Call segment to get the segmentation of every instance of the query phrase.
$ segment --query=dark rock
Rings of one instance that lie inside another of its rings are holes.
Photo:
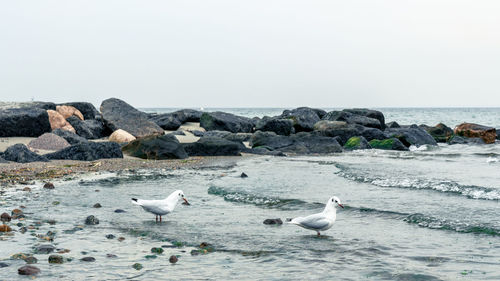
[[[26,256],[28,257],[24,258],[24,261],[28,264],[36,264],[38,262],[37,258],[36,258],[33,256]]]
[[[115,237],[115,235],[111,234],[109,234],[105,236],[107,239],[114,239]]]
[[[296,132],[300,132],[305,131],[305,132],[312,131],[315,123],[319,121],[327,113],[322,110],[318,109],[314,109],[306,107],[301,107],[291,110],[284,110],[280,117],[284,119],[290,119],[293,121],[293,125]]]
[[[240,176],[242,178],[247,178],[248,176],[246,173],[242,172]]]
[[[171,255],[169,259],[169,262],[173,264],[177,262],[178,260],[177,256],[173,255]]]
[[[91,215],[86,218],[85,223],[87,225],[95,225],[99,224],[99,221],[95,216]]]
[[[368,149],[371,149],[371,147],[367,140],[363,137],[362,136],[358,136],[356,137],[352,137],[345,143],[344,148],[344,149],[349,150]]]
[[[67,102],[69,103],[58,104],[61,105],[65,105],[72,106],[79,110],[82,114],[85,120],[94,119],[98,116],[99,116],[99,113],[93,104],[86,102]]]
[[[61,129],[57,129],[53,131],[52,132],[52,133],[59,136],[63,138],[71,145],[72,145],[83,143],[88,143],[88,141],[84,138],[72,132],[65,130]]]
[[[249,141],[252,135],[251,133],[230,133],[230,134],[224,137],[224,139],[235,142],[244,142]]]
[[[193,135],[197,137],[202,137],[207,133],[199,130],[195,130],[191,132],[193,133]]]
[[[0,110],[0,137],[37,137],[43,134],[51,131],[51,127],[48,114],[46,110],[38,108],[18,108],[16,109],[12,109]]]
[[[266,132],[258,131],[253,134],[250,140],[250,145],[252,148],[265,147],[271,150],[278,150],[285,147],[292,145],[294,141],[290,137],[279,135],[273,132]]]
[[[335,137],[341,146],[345,144],[349,138],[356,136],[362,136],[368,141],[375,139],[383,139],[387,138],[385,134],[380,129],[364,127],[358,124],[349,124],[344,121],[334,121],[322,120],[315,124],[314,129],[322,135],[330,137]]]
[[[321,153],[333,153],[340,152],[343,150],[335,138],[322,136],[310,133],[302,132],[289,136],[289,137],[277,135],[273,132],[265,132],[257,131],[252,137],[249,144],[254,148],[264,147],[270,150],[278,150],[284,152],[290,152],[298,154]]]
[[[136,109],[120,99],[110,98],[111,99],[104,100],[101,105],[101,109],[102,117],[106,126],[112,131],[116,131],[118,129],[122,129],[128,132],[138,138],[153,135],[160,135],[164,133],[163,129],[153,122],[149,120],[147,114]]]
[[[9,266],[7,263],[1,262],[0,263],[0,268],[7,267]]]
[[[83,143],[76,144],[62,150],[44,155],[49,159],[66,159],[70,160],[93,161],[98,159],[111,158],[124,158],[119,144],[112,142],[87,142]]]
[[[437,144],[434,138],[424,130],[416,125],[411,125],[410,127],[398,128],[389,128],[384,131],[388,138],[398,138],[404,145],[408,147],[411,145],[419,146],[424,145],[437,145]]]
[[[182,144],[183,148],[189,156],[240,156],[240,152],[242,148],[242,144],[240,143],[230,141],[222,138],[212,137],[201,137],[197,142],[193,143],[186,143]]]
[[[420,125],[420,127],[429,133],[436,141],[437,142],[447,142],[454,134],[453,130],[442,123],[440,123],[433,127],[432,127],[425,125]]]
[[[390,122],[386,124],[386,128],[399,128],[401,127],[397,122],[393,121],[391,122]]]
[[[116,213],[125,213],[126,211],[121,209],[117,209],[113,211]]]
[[[18,270],[18,274],[21,275],[36,275],[40,273],[40,269],[34,266],[29,265],[25,265],[25,266],[19,268]]]
[[[3,155],[3,153],[1,153],[0,156],[0,163],[7,163],[9,162],[2,157]]]
[[[276,117],[270,117],[266,116],[260,120],[256,123],[256,130],[265,131],[269,131],[274,132],[279,135],[285,135],[287,136],[291,134],[295,133],[294,124],[294,122],[290,119],[284,119]]]
[[[152,249],[151,247],[151,252],[154,253],[158,254],[162,254],[164,250],[162,249],[164,248],[158,247],[153,247]]]
[[[93,208],[100,208],[103,206],[99,203],[97,203],[93,205]]]
[[[118,256],[114,254],[108,253],[106,255],[107,258],[118,258]]]
[[[399,139],[395,138],[390,138],[392,139],[381,140],[377,140],[375,139],[370,141],[369,144],[373,149],[394,150],[404,151],[408,151],[409,150]]]
[[[283,152],[269,149],[263,146],[259,147],[258,147],[245,150],[244,152],[254,154],[260,155],[277,156],[287,156]]]
[[[497,137],[497,133],[495,128],[472,123],[462,123],[455,128],[453,132],[457,135],[469,138],[473,138],[478,137],[482,139],[487,144],[495,143]]]
[[[222,112],[212,112],[210,113],[203,113],[200,118],[200,126],[208,131],[215,130],[228,131],[234,133],[242,132],[245,133],[249,133],[253,131],[254,123],[250,118],[239,116],[233,114]]]
[[[177,135],[185,136],[185,132],[183,131],[175,131],[171,132],[168,134],[176,136]]]
[[[48,182],[44,184],[43,188],[48,189],[54,189],[55,187],[53,183],[49,182]]]
[[[212,130],[204,133],[203,137],[210,137],[225,138],[231,135],[232,133],[228,131]]]
[[[450,145],[457,144],[471,144],[480,145],[485,144],[484,140],[478,137],[476,138],[468,138],[455,135],[454,135],[446,142]]]
[[[279,225],[283,224],[283,221],[279,218],[275,219],[267,219],[263,221],[264,224],[269,225]]]
[[[153,159],[157,160],[172,159],[184,159],[188,157],[188,155],[182,146],[174,135],[163,135],[161,136],[151,136],[143,138],[137,139],[129,143],[122,148],[123,152],[129,155],[145,159]]]
[[[54,246],[49,244],[44,244],[46,245],[41,245],[36,248],[35,247],[34,253],[37,254],[49,254],[53,252],[54,252],[55,248]]]
[[[81,261],[88,262],[94,262],[97,260],[93,257],[84,257],[80,259]]]
[[[64,262],[64,258],[62,256],[58,255],[50,255],[48,259],[48,262],[52,264],[62,264]]]
[[[368,117],[351,113],[346,111],[331,111],[326,114],[323,118],[323,120],[336,121],[343,121],[349,124],[357,124],[361,125],[365,127],[369,127],[374,128],[381,129],[383,128],[378,119]]]
[[[172,113],[166,113],[164,114],[160,114],[150,117],[150,120],[165,130],[177,130],[182,124],[183,123],[179,120],[177,115]]]
[[[132,265],[133,268],[137,270],[141,270],[143,268],[142,264],[138,263],[136,263]]]
[[[183,109],[175,112],[173,113],[177,114],[177,115],[179,119],[182,123],[189,122],[200,122],[201,117],[203,113],[203,112],[197,110],[189,109]]]
[[[6,160],[20,163],[39,162],[46,162],[50,161],[46,158],[47,157],[41,156],[31,151],[23,144],[15,144],[15,145],[8,147],[5,151],[2,157]]]
[[[11,217],[8,213],[4,212],[5,213],[2,213],[0,217],[1,221],[5,223],[5,222],[9,222],[11,221]]]
[[[358,115],[376,119],[379,120],[380,125],[382,130],[386,129],[385,118],[382,112],[375,110],[363,108],[356,108],[352,109],[344,109],[343,111]]]
[[[76,131],[76,134],[86,139],[97,139],[101,138],[105,136],[105,127],[103,123],[99,121],[94,119],[86,120],[81,120],[75,116],[71,116],[66,119]]]

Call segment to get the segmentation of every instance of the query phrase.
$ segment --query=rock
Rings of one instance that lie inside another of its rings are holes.
[[[81,261],[90,262],[94,262],[97,260],[93,257],[84,257],[80,259]]]
[[[170,263],[175,264],[178,260],[177,256],[173,255],[171,255],[169,259],[169,261]]]
[[[408,147],[411,145],[419,146],[424,145],[437,145],[437,144],[434,138],[424,130],[416,125],[412,125],[408,127],[396,128],[389,128],[384,131],[388,138],[398,138],[404,145]]]
[[[172,113],[168,113],[164,114],[159,114],[152,117],[149,119],[165,130],[177,130],[182,124],[182,123],[178,118],[178,116]]]
[[[143,268],[142,264],[138,263],[136,263],[132,265],[133,268],[137,270],[141,270]]]
[[[36,275],[40,273],[40,269],[34,266],[28,265],[27,265],[20,267],[18,270],[18,274],[21,275]]]
[[[37,254],[49,254],[53,252],[54,252],[55,248],[54,246],[49,244],[44,244],[46,245],[41,245],[36,248],[35,247],[34,253]]]
[[[135,137],[129,133],[121,129],[119,129],[115,131],[109,136],[109,140],[110,142],[123,143],[127,143],[136,140],[136,137]]]
[[[351,113],[346,111],[331,111],[326,114],[323,118],[323,120],[336,121],[343,121],[349,124],[357,124],[361,125],[365,127],[369,127],[374,128],[381,129],[383,128],[378,119],[368,117]]]
[[[49,182],[48,182],[44,184],[43,188],[46,189],[54,189],[55,187],[53,183]]]
[[[115,209],[114,212],[117,213],[124,213],[127,211],[120,209]]]
[[[12,230],[10,226],[4,224],[0,224],[0,232],[11,232]]]
[[[115,237],[115,235],[111,234],[109,234],[105,236],[107,239],[114,239]]]
[[[212,137],[221,138],[225,138],[233,134],[234,133],[232,133],[228,131],[212,130],[204,133],[203,137]]]
[[[305,107],[301,107],[291,110],[284,110],[280,117],[284,119],[290,119],[293,121],[293,125],[296,132],[300,132],[305,131],[305,132],[312,131],[315,123],[317,123],[327,113],[322,110]]]
[[[86,139],[97,139],[102,138],[105,134],[105,129],[104,124],[100,121],[94,119],[88,120],[81,120],[75,116],[71,116],[65,120],[75,129],[76,134]]]
[[[81,120],[86,120],[90,119],[91,120],[96,118],[99,114],[99,113],[92,103],[85,102],[70,102],[66,103],[60,104],[61,105],[71,106],[75,108],[83,115],[83,119]]]
[[[117,143],[109,142],[88,142],[86,143],[82,143],[76,144],[56,152],[44,155],[49,159],[67,159],[71,160],[92,161],[99,159],[110,158],[124,158],[120,147]]]
[[[352,109],[344,109],[343,111],[358,115],[376,119],[378,120],[381,126],[381,128],[379,128],[383,130],[386,128],[385,119],[385,118],[382,112],[375,110],[363,108],[356,108]]]
[[[1,153],[0,156],[0,163],[7,163],[9,162],[2,157],[3,155],[3,153]]]
[[[482,139],[487,144],[495,143],[495,140],[497,137],[496,129],[494,128],[472,123],[463,123],[454,128],[454,132],[456,135],[465,137],[470,138],[478,137]]]
[[[344,146],[344,149],[349,150],[367,149],[371,149],[371,147],[367,140],[363,137],[362,136],[358,136],[356,137],[352,137],[348,140]]]
[[[83,143],[88,143],[88,141],[84,138],[80,136],[79,137],[76,133],[65,130],[59,129],[55,129],[57,130],[52,131],[52,133],[63,138],[71,145],[73,145]]]
[[[91,215],[86,218],[85,223],[87,225],[95,225],[99,224],[99,221],[95,216]]]
[[[0,263],[0,268],[8,267],[9,265],[7,263],[1,262]]]
[[[84,118],[82,114],[79,110],[72,106],[66,105],[59,105],[57,106],[56,107],[56,111],[60,114],[66,119],[72,116],[74,116],[80,119],[80,120],[84,120]]]
[[[93,205],[93,208],[100,208],[103,206],[99,203],[97,203]]]
[[[184,131],[175,131],[171,132],[168,134],[176,136],[177,135],[184,136],[186,135]]]
[[[391,122],[390,122],[386,124],[386,128],[399,128],[401,127],[397,122],[393,121]]]
[[[125,240],[125,238],[123,237],[119,237],[117,240],[121,242]]]
[[[420,125],[419,127],[423,129],[433,137],[436,141],[437,142],[447,142],[454,134],[453,130],[442,123],[440,123],[433,127],[432,127],[425,125]]]
[[[76,132],[74,128],[70,125],[62,115],[56,111],[52,110],[47,110],[47,112],[49,119],[50,125],[52,130],[61,129],[69,131],[74,133]]]
[[[164,130],[155,123],[149,120],[147,114],[136,109],[120,99],[110,98],[111,99],[104,100],[101,105],[101,109],[102,117],[106,126],[113,131],[120,129],[122,129],[128,132],[137,138],[153,135],[160,135],[164,133]]]
[[[28,256],[23,260],[28,264],[36,264],[38,262],[37,258],[36,258],[33,256]]]
[[[446,142],[450,145],[457,144],[474,144],[476,145],[485,144],[484,140],[480,138],[467,138],[455,135],[454,135]]]
[[[390,138],[392,139],[378,140],[374,139],[369,142],[369,145],[374,149],[392,150],[407,151],[409,150],[399,139],[395,138]]]
[[[322,135],[330,137],[335,137],[341,146],[345,144],[349,138],[356,136],[362,136],[368,141],[375,139],[387,139],[386,135],[381,130],[374,128],[364,127],[358,124],[349,124],[343,121],[334,121],[322,120],[315,124],[314,129]]]
[[[151,252],[154,253],[158,254],[162,254],[164,250],[162,249],[164,248],[158,247],[153,247],[152,249],[151,247]]]
[[[247,178],[248,176],[246,173],[242,172],[240,176],[242,178]]]
[[[258,131],[253,134],[250,140],[250,146],[253,148],[264,147],[270,150],[278,150],[285,147],[292,145],[294,142],[290,137],[279,135],[273,132],[266,132]]]
[[[51,132],[51,128],[47,111],[39,108],[24,108],[20,109],[12,109],[0,110],[0,137],[37,137],[47,132]]]
[[[250,118],[239,116],[233,114],[222,112],[216,112],[206,113],[206,112],[201,115],[200,120],[200,126],[208,131],[215,130],[228,131],[234,133],[242,132],[245,133],[249,133],[253,131],[254,123]]]
[[[114,254],[108,253],[106,255],[107,258],[118,258],[118,256]]]
[[[171,135],[164,135],[160,136],[151,136],[139,139],[132,141],[126,145],[122,148],[123,152],[128,155],[145,159],[153,159],[157,160],[172,159],[184,159],[188,157],[188,155],[184,149],[175,136]]]
[[[225,139],[214,137],[201,137],[197,142],[193,143],[187,143],[181,144],[187,154],[190,156],[240,156],[240,152],[242,148],[242,144],[230,141]]]
[[[14,219],[14,216],[18,216],[23,215],[23,211],[19,209],[15,208],[17,209],[13,209],[11,212],[12,217],[13,216],[12,218]]]
[[[31,151],[23,144],[15,144],[15,145],[8,147],[5,151],[2,157],[6,159],[6,160],[20,163],[41,162],[48,162],[47,158],[43,156],[41,156]]]
[[[283,224],[283,221],[279,218],[275,219],[267,219],[263,221],[264,224],[269,225],[279,225]]]
[[[55,134],[51,133],[44,133],[44,134],[40,136],[36,139],[30,141],[28,145],[28,147],[32,149],[51,150],[59,150],[70,146],[70,144],[63,138]]]
[[[45,110],[50,109],[54,110],[56,109],[56,105],[51,102],[47,102],[33,101],[31,102],[0,102],[0,110],[11,109],[18,108],[16,109],[23,108],[21,109],[28,108],[37,108]]]
[[[294,122],[290,119],[283,119],[275,117],[270,117],[266,116],[260,120],[256,123],[256,130],[265,131],[269,131],[274,132],[279,135],[283,135],[287,136],[291,134],[295,133],[294,124]]]
[[[197,137],[202,137],[207,133],[199,130],[195,130],[191,132],[193,133],[193,135]]]
[[[52,264],[62,264],[64,262],[64,258],[62,256],[58,255],[50,255],[48,258],[48,262]]]
[[[1,214],[0,219],[1,221],[5,223],[6,222],[10,222],[11,220],[11,216],[7,213],[5,212]]]
[[[245,150],[244,152],[254,154],[260,155],[277,156],[285,156],[287,155],[280,151],[271,150],[265,147],[255,147],[257,148],[253,148]]]
[[[284,152],[291,152],[299,154],[320,153],[332,153],[341,152],[342,148],[339,144],[336,139],[330,137],[326,137],[310,133],[302,132],[296,134],[289,137],[276,135],[274,132],[265,132],[257,131],[252,137],[250,141],[252,148],[264,147],[270,150],[278,150]]]

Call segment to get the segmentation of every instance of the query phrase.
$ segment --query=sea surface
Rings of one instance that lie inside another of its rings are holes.
[[[32,185],[32,192],[21,192],[22,187],[0,189],[0,213],[24,204],[27,217],[23,224],[35,226],[24,234],[17,232],[12,236],[0,236],[0,261],[10,265],[0,269],[0,280],[27,280],[16,272],[26,262],[9,258],[17,252],[32,253],[37,246],[48,244],[71,251],[61,255],[74,259],[63,264],[47,264],[47,254],[35,254],[41,273],[36,280],[359,280],[500,280],[500,147],[498,143],[489,145],[446,145],[413,147],[407,152],[375,150],[347,152],[332,155],[286,157],[252,156],[222,158],[205,167],[174,170],[130,170],[119,173],[90,174],[84,177],[55,182],[56,189],[43,191],[40,184]],[[451,127],[466,120],[500,128],[500,109],[382,109],[388,121],[396,121],[401,124],[435,124],[442,122]],[[262,222],[268,218],[291,218],[321,211],[328,198],[334,195],[341,199],[346,209],[339,209],[334,226],[317,237],[315,232],[292,225],[266,225]],[[155,223],[153,215],[132,204],[130,198],[163,198],[176,189],[182,189],[192,205],[178,205],[173,213],[164,217],[164,223]],[[278,115],[282,109],[233,109],[234,113],[249,116]],[[87,215],[94,215],[101,221],[97,226],[83,226]],[[54,241],[44,241],[35,235],[45,235],[49,230],[55,233]],[[151,247],[163,247],[164,253],[152,257]],[[178,255],[178,262],[172,266],[168,260],[171,255]],[[95,256],[96,262],[79,261],[84,256]],[[203,241],[210,245],[206,253],[198,247]],[[131,267],[135,263],[142,263],[143,269],[138,271]],[[103,208],[93,208],[94,203],[100,203]],[[107,234],[113,234],[116,238],[106,239]],[[115,209],[123,209],[125,213],[116,213]],[[239,177],[243,171],[248,178]]]

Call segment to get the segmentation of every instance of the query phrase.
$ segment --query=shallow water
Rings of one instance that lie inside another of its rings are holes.
[[[290,279],[389,280],[500,280],[500,274],[500,162],[500,147],[496,145],[471,146],[451,145],[431,148],[421,147],[409,152],[370,150],[350,152],[326,156],[292,157],[272,157],[254,156],[225,161],[218,166],[199,169],[137,171],[89,176],[83,180],[57,182],[54,191],[34,187],[31,193],[7,189],[0,199],[1,212],[24,204],[27,215],[26,225],[42,222],[35,230],[3,237],[0,241],[0,259],[11,266],[0,269],[9,280],[24,279],[15,272],[25,261],[8,259],[11,255],[20,252],[30,253],[38,244],[54,244],[58,248],[72,250],[62,256],[72,257],[73,261],[58,265],[48,265],[48,255],[35,255],[42,272],[38,279],[45,280],[59,278],[79,280],[149,280],[153,279],[268,280]],[[271,226],[262,223],[265,218],[289,218],[321,211],[328,197],[337,195],[347,207],[338,211],[336,225],[318,238],[314,232],[291,225]],[[131,204],[130,198],[163,198],[175,189],[183,189],[192,206],[181,205],[160,224],[154,223],[154,216]],[[202,242],[210,243],[216,251],[199,255],[190,254]],[[32,234],[45,234],[49,230],[57,233],[52,243],[35,238]],[[79,227],[88,215],[95,215],[100,221],[100,225]],[[166,246],[164,253],[153,259],[146,258],[152,247]],[[179,262],[172,266],[168,261],[169,255],[179,255]],[[78,259],[92,255],[97,261],[89,264]],[[124,241],[105,238],[107,234],[125,237]],[[144,268],[138,272],[130,266],[138,261]],[[52,219],[58,221],[53,226],[45,222]],[[106,258],[107,253],[116,254],[117,258]],[[247,173],[249,178],[240,178],[241,171]],[[123,209],[127,213],[115,213],[114,209]],[[103,208],[91,207],[99,201]]]

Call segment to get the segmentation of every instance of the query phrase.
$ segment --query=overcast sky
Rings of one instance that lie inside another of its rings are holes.
[[[206,0],[194,1],[64,0],[8,1],[0,1],[0,101],[27,101],[32,99],[52,102],[87,101],[99,106],[102,100],[111,97],[121,98],[137,107],[294,107],[298,106],[333,107],[422,107],[463,106],[500,106],[500,1],[418,0],[411,1],[397,0],[300,1],[286,0],[218,1]]]

